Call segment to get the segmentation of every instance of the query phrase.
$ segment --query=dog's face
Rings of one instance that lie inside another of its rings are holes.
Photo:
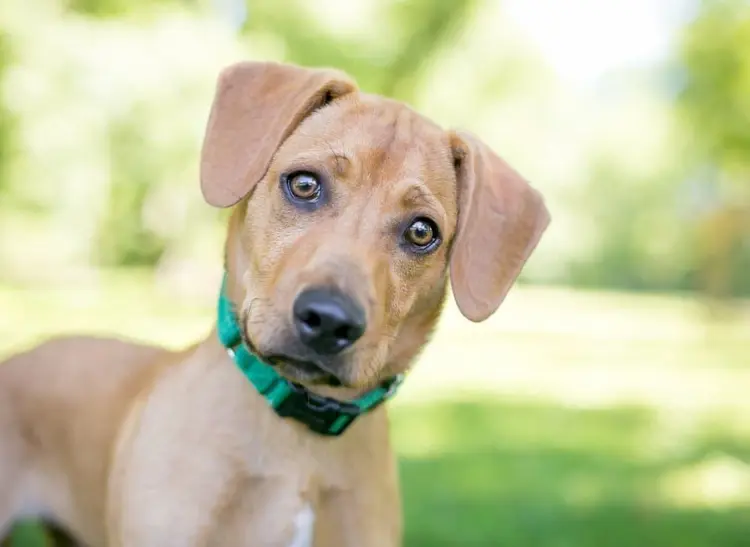
[[[344,383],[361,386],[407,364],[392,357],[422,345],[437,315],[445,290],[448,250],[457,221],[456,177],[447,133],[395,102],[351,94],[311,114],[282,144],[242,212],[242,249],[247,261],[243,315],[248,340],[259,354],[300,380],[317,380],[334,376]]]
[[[477,140],[444,130],[398,102],[358,93],[352,83],[339,73],[272,64],[246,63],[229,68],[221,77],[204,146],[201,183],[208,202],[220,206],[235,205],[227,247],[227,266],[246,341],[255,352],[292,380],[308,384],[328,384],[367,388],[405,369],[425,344],[440,314],[450,270],[458,307],[473,321],[483,320],[496,309],[548,223],[548,215],[537,192]]]

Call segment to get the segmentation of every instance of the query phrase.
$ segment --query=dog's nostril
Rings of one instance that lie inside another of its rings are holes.
[[[343,340],[355,339],[359,337],[355,332],[356,328],[345,324],[345,326],[341,326],[335,329],[333,333],[336,338]]]
[[[312,329],[320,328],[322,321],[320,315],[314,312],[315,311],[308,311],[300,316],[300,321],[308,327]]]

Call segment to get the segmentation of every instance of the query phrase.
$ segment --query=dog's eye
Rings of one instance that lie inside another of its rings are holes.
[[[409,245],[414,249],[420,252],[427,252],[433,250],[440,242],[438,229],[434,222],[426,218],[421,217],[416,219],[409,225],[404,234],[404,238]]]
[[[320,197],[321,191],[321,185],[318,179],[314,174],[307,172],[298,172],[290,174],[286,178],[286,184],[288,192],[293,198],[301,201],[310,202],[316,201]]]

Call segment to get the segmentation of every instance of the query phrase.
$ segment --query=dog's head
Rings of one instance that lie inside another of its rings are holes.
[[[332,382],[363,389],[404,370],[426,342],[439,318],[449,276],[459,310],[472,321],[484,321],[498,308],[549,223],[549,216],[540,194],[479,140],[467,134],[446,131],[401,103],[359,92],[353,82],[340,72],[269,63],[242,63],[227,68],[220,76],[207,128],[201,160],[201,188],[208,203],[220,207],[236,206],[231,219],[226,255],[231,297],[239,310],[246,344],[290,379],[311,385]]]

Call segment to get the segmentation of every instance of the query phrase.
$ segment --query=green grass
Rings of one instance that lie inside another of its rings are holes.
[[[714,501],[702,499],[714,473],[726,473],[729,480],[750,488],[744,462],[750,461],[750,440],[720,428],[700,427],[688,441],[665,449],[659,441],[662,433],[669,434],[652,411],[642,408],[575,410],[553,404],[486,400],[423,405],[395,415],[395,433],[400,452],[406,524],[406,545],[414,547],[482,546],[597,547],[610,546],[709,547],[750,545],[750,509],[747,492],[730,487],[724,497]],[[419,450],[420,439],[429,439],[430,450]],[[744,504],[731,498],[739,494]]]
[[[722,319],[710,318],[698,302],[686,297],[572,292],[563,289],[516,289],[498,314],[484,325],[470,324],[450,305],[433,342],[393,403],[393,436],[400,460],[407,546],[674,547],[750,547],[750,360],[750,306],[741,303]],[[0,355],[28,346],[50,334],[77,331],[117,334],[178,347],[208,332],[213,316],[211,289],[201,297],[171,295],[154,287],[147,278],[113,277],[100,286],[58,289],[0,287]],[[16,542],[20,547],[38,545],[32,538],[34,530],[24,529],[27,539]]]

